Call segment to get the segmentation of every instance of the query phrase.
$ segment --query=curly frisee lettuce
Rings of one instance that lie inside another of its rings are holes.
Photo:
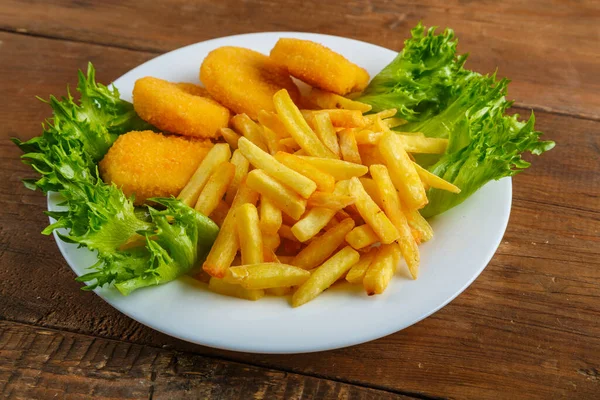
[[[140,288],[168,282],[190,271],[204,259],[216,237],[219,228],[210,219],[175,199],[155,198],[151,202],[165,209],[148,207],[146,212],[136,210],[131,199],[127,198],[118,187],[103,183],[95,164],[101,160],[118,136],[132,130],[153,129],[138,117],[130,103],[120,99],[118,90],[96,83],[94,67],[89,63],[87,74],[80,73],[77,89],[81,96],[79,102],[75,102],[70,94],[60,100],[51,95],[49,102],[54,116],[44,124],[43,134],[26,142],[12,139],[24,152],[22,160],[40,174],[40,178],[23,180],[29,189],[40,189],[43,193],[58,192],[64,199],[64,211],[48,211],[48,215],[56,221],[44,230],[45,235],[55,231],[62,240],[85,247],[98,253],[98,262],[90,267],[91,271],[76,280],[89,283],[84,290],[113,284],[124,296]],[[128,246],[137,241],[138,245]]]
[[[376,76],[358,100],[372,105],[374,112],[394,108],[408,123],[397,128],[405,132],[422,132],[426,137],[446,138],[450,140],[446,152],[440,156],[416,156],[417,163],[460,188],[461,192],[457,194],[433,188],[428,190],[429,203],[421,212],[423,216],[430,217],[440,214],[461,203],[489,181],[511,176],[529,167],[530,163],[522,159],[523,152],[539,155],[555,146],[553,141],[540,141],[541,132],[535,130],[533,113],[527,122],[519,121],[518,115],[508,116],[505,111],[513,104],[505,98],[509,81],[505,79],[497,80],[495,75],[483,75],[463,68],[468,55],[456,55],[457,41],[452,30],[448,29],[438,35],[435,27],[427,30],[421,23],[411,31],[411,38],[405,41],[405,46],[395,59]]]

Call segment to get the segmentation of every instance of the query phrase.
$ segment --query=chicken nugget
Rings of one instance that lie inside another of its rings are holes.
[[[123,190],[127,196],[135,195],[135,205],[141,205],[150,197],[164,197],[177,196],[189,180],[201,162],[212,146],[211,142],[175,136],[167,136],[150,131],[131,131],[119,137],[99,164],[99,169],[103,180],[107,183],[113,183]]]
[[[218,48],[209,53],[203,62],[200,71],[200,79],[213,98],[238,114],[245,113],[256,121],[260,110],[274,111],[273,96],[279,90],[285,88],[293,100],[298,100],[299,92],[285,68],[280,67],[267,56],[249,49],[227,46]]]
[[[362,91],[367,85],[370,78],[366,70],[351,62],[341,55],[318,43],[306,40],[286,38],[280,38],[270,53],[270,57],[278,64],[286,67],[291,75],[315,87],[342,95],[357,91]]]
[[[220,136],[219,128],[227,127],[230,115],[229,110],[210,98],[204,96],[205,90],[199,86],[191,84],[177,84],[153,77],[144,77],[136,81],[133,91],[133,101],[134,109],[141,118],[162,130],[172,133],[201,138],[215,138]]]

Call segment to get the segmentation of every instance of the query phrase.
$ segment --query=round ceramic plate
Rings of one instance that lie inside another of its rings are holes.
[[[368,297],[361,288],[342,284],[325,292],[314,300],[298,308],[291,308],[288,298],[266,297],[256,302],[227,297],[209,292],[205,285],[186,277],[167,284],[137,291],[127,297],[110,288],[97,289],[96,293],[118,310],[145,325],[169,335],[194,343],[228,350],[263,353],[292,353],[321,351],[359,344],[382,337],[403,329],[434,313],[453,299],[475,280],[493,256],[503,236],[509,217],[511,202],[511,179],[507,178],[488,184],[459,206],[430,221],[436,237],[420,246],[421,254],[420,277],[416,280],[410,279],[404,267],[400,269],[383,295]],[[396,52],[374,45],[345,38],[316,34],[288,32],[250,34],[227,37],[194,44],[157,57],[130,71],[114,82],[123,99],[130,101],[134,82],[145,75],[178,82],[185,81],[198,83],[199,68],[204,58],[211,50],[223,46],[241,46],[267,54],[280,37],[292,37],[316,41],[340,53],[353,62],[367,69],[373,77],[395,57]],[[81,275],[96,261],[93,252],[63,242],[55,237],[62,254],[76,274]],[[57,198],[49,196],[49,209],[56,209]]]

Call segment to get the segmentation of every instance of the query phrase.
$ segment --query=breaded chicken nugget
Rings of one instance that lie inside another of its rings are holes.
[[[134,109],[141,118],[162,130],[187,136],[203,138],[214,138],[219,137],[219,128],[227,127],[230,115],[229,110],[212,99],[203,96],[204,92],[203,88],[192,84],[177,84],[153,77],[144,77],[136,81],[133,91],[133,101]]]
[[[99,164],[100,173],[105,183],[113,183],[123,190],[127,196],[135,195],[135,204],[139,205],[144,203],[147,198],[177,196],[189,180],[201,162],[212,146],[211,142],[175,136],[167,136],[150,131],[132,131],[119,137]]]
[[[280,38],[270,53],[270,57],[279,64],[286,67],[291,75],[315,87],[342,95],[357,91],[362,91],[367,85],[370,78],[366,70],[351,62],[341,55],[318,43],[306,40],[286,38]]]
[[[272,98],[275,93],[285,87],[293,100],[298,100],[299,92],[285,68],[278,66],[269,57],[257,52],[244,48],[227,46],[218,48],[209,53],[203,62],[200,71],[200,79],[214,99],[239,114],[245,113],[256,121],[259,110],[275,111]]]

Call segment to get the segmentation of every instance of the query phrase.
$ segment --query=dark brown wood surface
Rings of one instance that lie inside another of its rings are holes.
[[[93,394],[107,398],[175,398],[187,395],[220,398],[392,398],[404,395],[422,398],[596,398],[600,392],[600,77],[600,20],[597,2],[456,2],[452,1],[400,2],[265,2],[146,2],[21,2],[4,0],[0,4],[0,77],[0,320],[0,398],[85,398]],[[77,69],[93,61],[100,81],[107,82],[163,51],[210,38],[252,31],[275,30],[313,31],[351,37],[398,49],[418,19],[426,23],[453,27],[461,40],[461,50],[471,52],[470,66],[485,72],[498,66],[501,74],[512,78],[511,95],[518,100],[517,112],[527,114],[530,107],[536,108],[537,127],[557,143],[557,148],[534,161],[534,166],[514,179],[514,200],[510,223],[500,248],[482,275],[452,303],[429,318],[401,332],[358,346],[323,353],[279,356],[226,352],[186,343],[151,330],[117,312],[93,294],[82,292],[52,239],[38,234],[46,226],[45,198],[22,187],[19,180],[31,173],[19,160],[19,150],[5,139],[14,136],[24,139],[40,134],[40,122],[49,115],[47,106],[33,97],[65,94],[66,83],[75,86]]]

